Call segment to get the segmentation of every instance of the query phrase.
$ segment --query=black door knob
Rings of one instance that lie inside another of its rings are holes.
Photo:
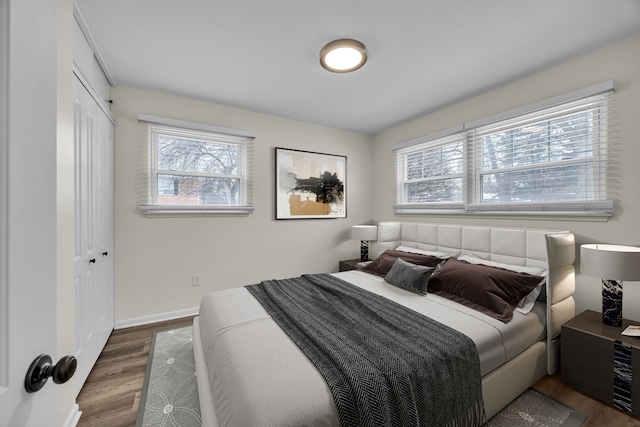
[[[63,357],[54,365],[52,365],[52,360],[50,356],[42,354],[35,359],[30,366],[25,377],[25,388],[27,392],[32,393],[41,389],[51,376],[55,384],[60,384],[67,382],[74,375],[77,365],[76,357],[68,355]]]

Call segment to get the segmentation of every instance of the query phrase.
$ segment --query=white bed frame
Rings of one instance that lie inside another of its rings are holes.
[[[486,413],[489,418],[493,416],[546,374],[552,374],[558,369],[561,325],[575,316],[575,303],[573,297],[575,289],[575,242],[574,235],[566,231],[489,227],[466,225],[433,224],[405,222],[381,222],[378,226],[378,254],[401,245],[428,250],[455,253],[472,253],[483,259],[515,265],[546,267],[548,271],[547,286],[547,337],[504,365],[484,376],[482,382]]]
[[[561,325],[575,316],[575,305],[573,295],[575,288],[575,273],[573,265],[575,258],[575,242],[573,234],[567,231],[544,230],[403,222],[381,222],[378,226],[377,254],[401,245],[419,248],[424,250],[443,251],[457,254],[472,253],[479,257],[489,260],[516,265],[544,267],[548,268],[547,287],[547,338],[535,344],[507,363],[484,376],[482,381],[485,410],[488,418],[493,416],[546,374],[554,374],[559,364],[559,337]],[[207,375],[197,375],[203,426],[214,427],[218,425]],[[197,372],[207,372],[199,332],[199,317],[194,322],[194,350]]]

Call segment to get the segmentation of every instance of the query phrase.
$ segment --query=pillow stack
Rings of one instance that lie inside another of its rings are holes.
[[[529,312],[542,294],[547,272],[544,268],[510,265],[482,259],[469,254],[464,254],[456,258],[450,253],[427,251],[416,248],[400,246],[394,250],[388,250],[361,270],[383,277],[387,283],[412,292],[423,295],[428,291],[467,306],[506,323],[512,318],[515,310],[525,314]]]

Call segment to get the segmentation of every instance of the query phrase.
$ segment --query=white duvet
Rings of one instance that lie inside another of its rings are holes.
[[[198,371],[198,375],[207,375],[211,402],[203,402],[202,407],[212,403],[220,427],[318,426],[338,426],[338,415],[328,387],[316,369],[245,288],[235,288],[205,295],[202,300],[198,322],[206,372]],[[519,354],[532,344],[544,337],[546,306],[539,302],[527,316],[515,311],[512,320],[506,324],[454,302],[435,295],[418,295],[390,285],[381,278],[359,271],[349,271],[333,274],[346,281],[385,297],[458,330],[472,339],[476,344],[480,358],[481,372],[483,376]],[[199,387],[207,383],[200,378]]]

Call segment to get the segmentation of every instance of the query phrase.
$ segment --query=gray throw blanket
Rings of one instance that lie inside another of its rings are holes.
[[[486,422],[482,397],[479,358],[475,345],[467,336],[392,301],[357,287],[331,275],[318,274],[283,280],[270,280],[246,287],[316,367],[327,383],[335,401],[342,426],[430,426],[434,427],[481,426]]]

